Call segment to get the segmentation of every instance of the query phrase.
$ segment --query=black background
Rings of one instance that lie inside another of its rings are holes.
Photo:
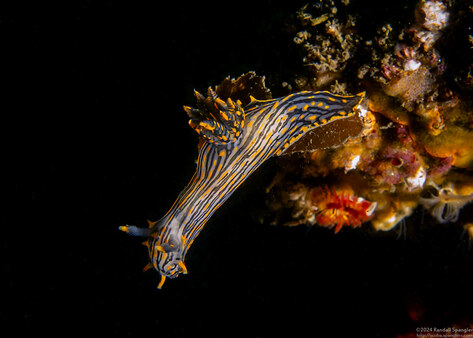
[[[335,236],[329,229],[276,227],[257,223],[258,214],[264,210],[264,191],[277,169],[277,160],[271,160],[252,176],[214,216],[191,249],[186,261],[190,274],[166,282],[162,290],[156,290],[159,274],[140,270],[147,262],[147,253],[138,240],[118,231],[118,226],[126,224],[146,225],[146,219],[156,220],[164,214],[193,174],[197,137],[188,125],[182,106],[193,104],[192,89],[205,91],[208,86],[217,84],[227,75],[234,77],[252,69],[267,77],[267,84],[276,96],[282,91],[281,82],[289,80],[302,59],[293,43],[292,16],[305,2],[292,2],[282,5],[267,1],[246,5],[235,2],[213,6],[201,3],[185,4],[176,2],[163,4],[106,1],[40,2],[33,4],[18,3],[1,9],[2,113],[1,130],[4,204],[1,216],[2,266],[0,319],[3,327],[31,333],[71,333],[144,336],[207,334],[221,337],[239,333],[249,337],[269,337],[302,333],[306,336],[363,334],[367,336],[389,336],[410,331],[421,325],[449,326],[452,322],[471,317],[472,254],[459,226],[438,226],[419,209],[407,222],[407,238],[396,240],[397,233],[376,233],[366,225],[362,230],[345,229]],[[395,13],[382,7],[373,9],[379,20]],[[407,313],[413,309],[421,313],[420,321],[413,321]],[[465,209],[462,215],[467,219],[472,213]]]

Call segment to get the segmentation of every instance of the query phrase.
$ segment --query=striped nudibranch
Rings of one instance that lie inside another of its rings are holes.
[[[145,269],[154,268],[162,275],[158,288],[162,287],[166,277],[173,278],[187,271],[184,261],[187,251],[213,213],[225,202],[241,183],[267,159],[273,156],[284,154],[287,148],[310,130],[356,113],[359,105],[363,99],[364,93],[351,96],[341,96],[325,92],[313,92],[307,91],[296,93],[280,98],[262,101],[251,98],[251,102],[242,109],[240,100],[233,101],[230,97],[225,101],[219,98],[213,90],[209,88],[207,99],[196,91],[198,108],[183,107],[191,119],[189,123],[202,137],[195,174],[164,217],[156,222],[149,222],[149,229],[140,228],[133,226],[120,226],[121,230],[133,235],[150,237],[144,244],[148,247],[150,262]]]

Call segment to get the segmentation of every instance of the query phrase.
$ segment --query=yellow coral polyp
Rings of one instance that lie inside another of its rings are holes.
[[[406,215],[399,213],[395,210],[391,209],[383,212],[377,213],[376,217],[371,221],[374,228],[378,231],[388,231],[394,228]]]
[[[396,195],[379,193],[369,197],[378,201],[378,207],[374,216],[371,222],[374,228],[378,231],[387,231],[391,230],[405,218],[411,215],[418,204],[416,196],[417,195],[411,194]]]
[[[473,160],[473,131],[463,128],[455,126],[448,126],[442,133],[437,136],[435,136],[424,134],[423,139],[424,148],[429,154],[435,157],[444,158],[452,156],[453,160],[452,165],[462,168],[466,168],[472,164]]]

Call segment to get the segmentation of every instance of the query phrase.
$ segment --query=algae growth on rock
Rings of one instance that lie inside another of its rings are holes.
[[[473,25],[473,6],[467,2],[450,2],[438,0],[422,0],[406,10],[402,20],[385,21],[367,31],[364,13],[348,2],[331,0],[311,3],[301,8],[297,13],[299,31],[294,35],[294,43],[299,46],[306,70],[288,80],[286,85],[292,89],[303,90],[326,89],[341,93],[362,90],[367,92],[367,107],[364,131],[359,136],[336,148],[307,150],[300,158],[286,159],[299,165],[285,165],[269,188],[268,206],[272,213],[272,222],[286,224],[319,224],[316,217],[327,212],[327,204],[322,205],[311,191],[318,189],[335,193],[329,195],[349,196],[353,200],[378,202],[369,220],[376,230],[391,230],[416,209],[422,207],[438,221],[468,223],[460,215],[462,207],[471,201],[469,187],[472,176],[473,152],[473,108],[471,72],[473,68],[472,35],[465,27]],[[356,221],[350,221],[357,212],[342,203],[334,203],[328,207],[333,216],[332,225],[339,231],[340,214],[345,214],[343,225],[356,226],[368,220],[361,217]],[[466,56],[462,57],[451,51],[460,46]]]

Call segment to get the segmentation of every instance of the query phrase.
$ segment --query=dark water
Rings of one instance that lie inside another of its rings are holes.
[[[160,277],[155,272],[141,273],[147,255],[139,241],[116,230],[120,224],[144,225],[147,219],[159,219],[166,211],[193,174],[197,137],[188,125],[182,104],[193,104],[192,89],[204,90],[229,75],[234,77],[252,69],[267,77],[267,84],[277,95],[282,81],[289,80],[300,67],[300,57],[292,42],[292,15],[304,2],[293,2],[280,6],[268,1],[243,7],[235,3],[220,8],[196,3],[190,6],[178,3],[155,5],[78,1],[71,5],[64,2],[7,7],[2,12],[4,75],[2,142],[3,167],[8,169],[2,180],[3,201],[2,222],[2,266],[0,318],[3,327],[31,333],[101,333],[111,335],[156,336],[203,334],[225,337],[236,332],[248,337],[272,337],[279,334],[313,336],[363,334],[367,336],[390,336],[411,331],[420,326],[448,327],[454,322],[472,319],[471,273],[473,254],[463,236],[461,226],[439,226],[419,210],[407,221],[407,239],[396,240],[397,233],[376,233],[370,230],[344,230],[335,236],[330,230],[276,227],[257,223],[258,214],[263,209],[264,190],[277,169],[277,161],[270,161],[251,177],[213,217],[190,251],[186,263],[190,273],[175,280],[168,280],[161,291],[155,289]],[[467,220],[473,214],[466,209],[463,215]]]

